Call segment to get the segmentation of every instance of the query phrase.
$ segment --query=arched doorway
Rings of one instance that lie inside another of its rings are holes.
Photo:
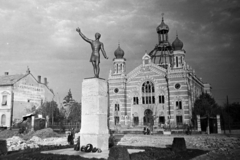
[[[144,113],[144,119],[143,117],[144,125],[153,125],[153,113],[150,109],[146,109]]]
[[[6,115],[4,113],[1,117],[1,124],[2,126],[6,125]]]

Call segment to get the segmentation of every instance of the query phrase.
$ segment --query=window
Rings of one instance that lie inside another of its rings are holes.
[[[177,125],[181,125],[183,121],[182,116],[176,116]]]
[[[155,97],[154,93],[155,91],[153,83],[149,81],[147,81],[143,83],[142,88],[142,96],[143,94],[142,99],[142,104],[154,104],[155,102]]]
[[[115,125],[119,124],[119,117],[117,115],[115,118],[114,116],[115,124]]]
[[[2,106],[8,105],[7,104],[7,95],[3,95],[2,100]]]
[[[117,89],[116,87],[114,90],[114,93],[118,93],[119,91],[118,87]]]
[[[133,103],[134,105],[138,105],[139,104],[138,97],[133,97]]]
[[[115,111],[119,111],[120,107],[119,109],[119,104],[115,104]]]
[[[177,102],[176,100],[176,109],[182,109],[182,101],[178,100]]]
[[[178,57],[176,57],[176,67],[178,67]]]
[[[139,123],[139,117],[134,117],[133,119],[134,125],[138,125]]]
[[[6,115],[4,113],[1,117],[1,123],[2,127],[4,125],[6,125]]]
[[[164,95],[160,95],[159,98],[159,104],[164,104],[165,103],[165,99]]]
[[[165,117],[164,116],[160,116],[159,119],[159,123],[161,124],[165,124]]]
[[[178,89],[182,86],[178,83],[176,85],[175,83],[175,88]]]

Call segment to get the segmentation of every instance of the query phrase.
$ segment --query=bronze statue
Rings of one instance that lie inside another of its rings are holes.
[[[95,77],[99,78],[100,66],[99,68],[100,59],[100,55],[99,51],[101,50],[102,53],[105,58],[108,59],[108,58],[104,49],[104,47],[103,43],[99,41],[99,40],[101,36],[101,34],[100,33],[96,33],[95,36],[95,40],[88,39],[81,31],[79,27],[76,30],[83,39],[84,40],[89,43],[90,43],[92,49],[92,53],[90,58],[90,62],[92,62],[94,72],[95,76]]]

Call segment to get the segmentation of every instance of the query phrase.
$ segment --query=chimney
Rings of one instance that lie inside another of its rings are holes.
[[[41,76],[39,74],[38,78],[38,82],[41,83]]]
[[[9,75],[9,72],[5,72],[4,75]]]
[[[47,85],[48,81],[47,83],[47,78],[44,78],[44,84]]]
[[[27,69],[26,74],[30,74],[30,70],[28,66]]]

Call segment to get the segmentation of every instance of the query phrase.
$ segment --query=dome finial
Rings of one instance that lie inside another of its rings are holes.
[[[123,58],[124,54],[124,51],[121,49],[120,44],[120,40],[118,40],[118,47],[115,51],[114,54],[117,59],[119,59]]]
[[[164,21],[164,13],[160,14],[162,15],[162,21]]]
[[[178,39],[178,33],[176,29],[176,36]]]

